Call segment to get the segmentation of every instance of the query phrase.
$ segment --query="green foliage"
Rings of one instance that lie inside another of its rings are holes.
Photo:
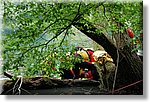
[[[28,76],[36,75],[39,72],[46,71],[46,75],[50,76],[50,74],[53,70],[51,69],[55,67],[72,68],[73,64],[71,63],[73,59],[73,55],[70,57],[66,59],[66,54],[68,51],[72,52],[73,50],[74,45],[69,45],[67,41],[66,40],[67,36],[72,33],[69,31],[69,27],[70,28],[74,18],[78,12],[78,3],[62,4],[62,3],[34,2],[27,2],[19,3],[15,4],[10,2],[4,2],[4,19],[3,21],[5,25],[4,27],[8,26],[7,27],[7,31],[8,30],[12,31],[9,33],[4,32],[3,37],[4,38],[3,43],[4,49],[3,54],[4,52],[3,58],[5,59],[4,66],[4,70],[10,70],[14,71],[15,74],[17,68],[17,71],[19,67],[24,67],[25,69],[24,74]],[[49,65],[42,63],[46,59],[52,63]],[[60,62],[60,59],[65,60],[62,62]],[[67,46],[69,47],[64,48],[62,47]],[[53,56],[51,57],[46,57],[48,56]]]
[[[75,59],[74,55],[74,51],[75,45],[68,43],[69,36],[74,33],[70,29],[72,25],[83,17],[94,24],[98,29],[95,31],[100,32],[109,32],[110,35],[112,31],[119,31],[123,32],[126,27],[132,27],[136,35],[142,28],[141,23],[143,22],[140,18],[142,13],[141,9],[142,9],[141,3],[113,3],[105,2],[103,5],[91,3],[76,2],[68,3],[55,3],[43,1],[44,2],[24,2],[20,3],[20,2],[15,3],[4,1],[4,16],[3,21],[4,25],[3,40],[3,47],[4,71],[11,70],[17,75],[23,73],[24,76],[33,76],[39,74],[43,74],[47,76],[51,76],[51,72],[55,74],[60,73],[60,68],[74,68],[73,64],[77,61],[77,62],[82,60],[78,57]],[[120,29],[116,24],[116,22],[122,22],[125,26]],[[71,52],[71,56],[66,56],[67,52]],[[54,71],[53,68],[57,68],[57,71]],[[82,22],[85,24],[87,22]],[[21,71],[20,69],[25,69]]]
[[[96,8],[91,9],[91,11],[90,15],[87,15],[86,18],[89,21],[93,23],[94,23],[95,27],[99,28],[98,29],[97,32],[101,33],[101,32],[105,33],[104,32],[111,36],[114,36],[113,33],[116,34],[120,34],[124,33],[128,34],[125,32],[124,31],[128,28],[132,28],[132,29],[134,33],[135,38],[130,40],[132,44],[133,42],[137,45],[136,41],[142,38],[141,36],[140,38],[140,33],[143,29],[143,19],[142,17],[143,11],[142,7],[143,9],[142,1],[140,2],[126,2],[128,1],[121,2],[115,1],[117,2],[109,3],[111,2],[106,2],[102,5],[95,9]],[[142,48],[142,43],[137,46],[141,46],[139,47],[132,47],[132,48],[137,50],[141,48]],[[121,23],[121,26],[118,25],[118,23]]]

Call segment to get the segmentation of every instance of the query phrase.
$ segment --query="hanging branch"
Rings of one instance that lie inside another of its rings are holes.
[[[67,35],[68,31],[68,28],[63,37],[63,38],[58,47],[60,47],[64,41]]]
[[[53,40],[59,36],[66,30],[67,30],[72,26],[70,25],[74,25],[72,24],[81,18],[80,17],[84,14],[80,14],[81,1],[78,7],[77,13],[74,18],[69,25],[63,28],[61,28],[59,32],[53,37],[45,43],[34,46],[32,46],[21,54],[16,60],[16,64],[15,65],[16,69],[19,69],[17,67],[22,60],[23,56],[28,52],[34,49],[42,46],[46,46]],[[47,29],[52,25],[56,23],[57,21],[56,19],[56,21],[50,24],[45,28],[43,32],[45,32],[42,34],[45,34]]]
[[[70,24],[64,28],[61,28],[61,31],[58,33],[52,38],[46,42],[46,43],[35,46],[33,46],[24,52],[21,56],[22,58],[23,56],[23,55],[34,48],[40,47],[41,46],[45,46],[49,44],[52,40],[56,38],[60,35],[67,29],[68,30],[71,26],[79,17],[79,15],[81,3],[80,2],[76,16],[74,18]],[[47,29],[52,25],[55,23],[56,23],[57,19],[54,23],[50,24],[45,28],[43,32],[44,32],[43,35]]]

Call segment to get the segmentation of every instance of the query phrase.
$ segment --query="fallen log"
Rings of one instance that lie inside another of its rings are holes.
[[[3,90],[2,94],[15,94],[11,91],[8,93],[7,92],[12,89],[12,91],[15,87],[15,90],[18,90],[19,88],[19,86],[21,86],[20,88],[24,89],[25,90],[39,90],[52,89],[70,87],[98,87],[100,85],[99,81],[91,80],[81,80],[75,79],[77,80],[65,79],[63,80],[50,78],[48,77],[40,77],[26,78],[22,78],[22,84],[21,82],[21,78],[22,77],[18,78],[15,80],[9,80],[5,82],[3,86]]]
[[[14,80],[10,80],[6,81],[2,87],[3,87],[3,92],[0,94],[5,95],[109,95],[113,94],[108,90],[104,89],[102,89],[99,87],[100,83],[99,81],[91,80],[81,80],[75,79],[77,80],[66,79],[62,80],[58,79],[54,79],[47,77],[39,77],[25,78],[19,77],[18,79]],[[129,86],[118,90],[113,93],[114,94],[118,95],[125,94],[130,94],[137,95],[142,94],[142,90],[140,90],[136,87],[140,84],[136,84],[138,85],[132,85],[130,88]],[[136,88],[137,89],[133,92],[132,88]]]

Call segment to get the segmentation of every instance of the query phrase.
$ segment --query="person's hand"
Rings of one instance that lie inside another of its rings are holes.
[[[73,77],[73,81],[75,78],[75,74]]]

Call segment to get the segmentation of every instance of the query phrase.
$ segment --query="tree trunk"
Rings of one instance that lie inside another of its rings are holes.
[[[136,81],[144,79],[143,78],[143,62],[141,61],[136,57],[135,58],[136,53],[134,56],[131,52],[130,46],[126,45],[122,48],[117,49],[117,47],[102,33],[96,32],[97,28],[95,27],[90,23],[87,21],[83,20],[75,23],[74,24],[75,27],[89,37],[102,46],[105,50],[106,51],[110,54],[113,59],[115,64],[117,65],[117,58],[119,54],[118,70],[117,75],[116,86],[120,86],[118,85],[127,83],[130,84]],[[118,54],[117,52],[118,49]]]

